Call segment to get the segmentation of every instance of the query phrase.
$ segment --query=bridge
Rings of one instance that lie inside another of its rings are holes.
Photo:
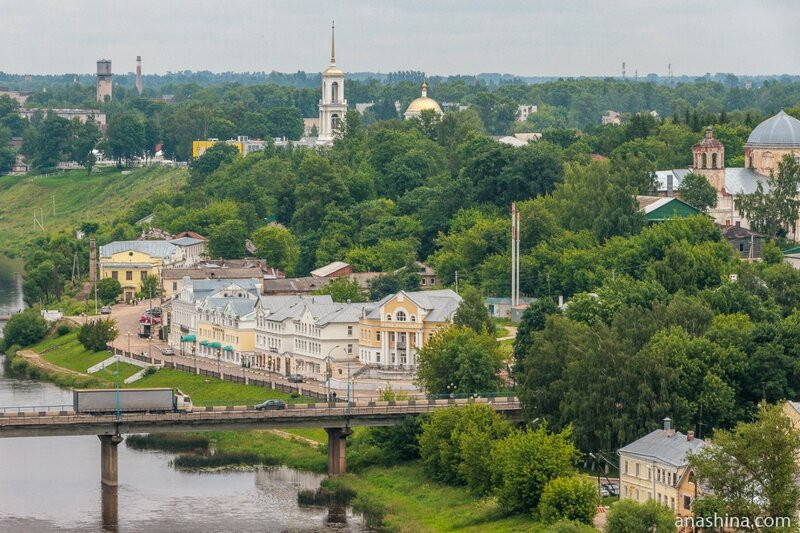
[[[97,435],[101,442],[101,480],[104,485],[115,487],[118,483],[117,445],[123,440],[121,434],[141,433],[188,432],[230,430],[252,430],[323,427],[328,435],[328,474],[332,476],[346,473],[346,439],[352,432],[353,426],[387,426],[397,424],[406,416],[414,416],[453,406],[462,406],[469,403],[484,404],[516,421],[522,421],[521,407],[517,398],[482,398],[390,401],[369,401],[340,403],[287,404],[285,409],[257,410],[252,406],[230,406],[196,407],[190,413],[129,413],[98,415],[74,413],[69,406],[46,407],[29,410],[22,408],[5,408],[0,411],[0,438]]]

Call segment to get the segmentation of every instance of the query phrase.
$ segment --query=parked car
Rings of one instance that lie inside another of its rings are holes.
[[[110,306],[103,306],[100,311],[100,314],[107,315],[111,314],[112,311]]]
[[[297,374],[291,374],[287,376],[288,381],[291,383],[300,383],[304,382],[304,376]]]
[[[601,496],[618,496],[618,489],[616,485],[609,483],[602,485],[600,490]]]
[[[286,404],[283,400],[277,399],[271,399],[263,402],[255,406],[255,410],[281,410],[286,408]]]
[[[162,314],[162,311],[160,307],[153,307],[155,308],[150,308],[146,310],[144,314],[158,318],[160,318]]]
[[[162,354],[167,356],[171,356],[175,355],[174,348],[170,346],[166,346],[161,350]]]

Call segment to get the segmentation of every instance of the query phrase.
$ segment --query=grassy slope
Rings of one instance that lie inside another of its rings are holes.
[[[42,355],[44,359],[56,365],[80,372],[86,373],[87,369],[110,357],[110,353],[106,351],[95,352],[87,350],[77,341],[77,332],[73,332],[61,337],[54,337],[46,340],[31,348]],[[116,381],[116,366],[108,368],[93,374],[95,377],[109,381]],[[120,363],[120,379],[123,380],[142,369],[126,363]]]
[[[503,517],[493,499],[480,500],[470,495],[465,488],[442,485],[427,478],[419,464],[415,462],[389,468],[381,467],[368,468],[357,475],[351,474],[326,482],[334,486],[344,486],[356,492],[356,507],[379,509],[383,512],[383,523],[388,530],[399,532],[446,532],[450,531],[473,532],[496,532],[543,531],[543,527],[527,516],[520,515]]]
[[[27,242],[38,234],[32,230],[33,208],[44,208],[44,227],[48,233],[72,229],[85,220],[101,221],[110,219],[137,200],[145,198],[154,192],[177,190],[186,180],[187,173],[184,169],[155,167],[136,169],[125,175],[115,169],[98,170],[87,176],[84,170],[76,170],[53,176],[0,176],[0,233],[3,237],[4,252],[20,253]],[[56,215],[52,214],[52,196],[55,195]]]

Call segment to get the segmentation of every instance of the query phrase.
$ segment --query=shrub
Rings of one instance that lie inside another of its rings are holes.
[[[574,471],[573,461],[579,455],[571,440],[571,428],[558,433],[547,433],[546,424],[542,423],[536,430],[529,429],[513,433],[495,444],[492,449],[490,462],[493,472],[496,496],[501,507],[510,512],[529,512],[538,506],[544,487],[549,481],[558,477],[571,475]]]
[[[88,350],[97,351],[102,351],[106,349],[109,342],[113,341],[118,336],[118,330],[115,323],[112,319],[98,319],[89,322],[80,327],[77,337],[78,341]]]
[[[4,337],[3,342],[6,347],[16,344],[24,347],[32,345],[40,341],[46,335],[48,327],[47,323],[36,311],[30,310],[23,311],[25,312],[16,313],[11,316],[4,329]]]
[[[119,296],[122,292],[122,288],[120,283],[118,280],[111,278],[104,278],[99,280],[96,285],[98,297],[104,304],[112,303],[116,301]]]
[[[57,327],[56,332],[57,336],[63,336],[71,332],[71,328],[66,324],[61,324]]]
[[[562,519],[580,522],[591,525],[599,502],[598,488],[596,483],[584,477],[573,476],[571,477],[560,477],[552,480],[545,485],[538,507],[540,519],[546,522],[555,522]]]
[[[653,500],[642,503],[638,503],[632,500],[621,500],[610,508],[607,514],[605,532],[610,533],[639,533],[643,532],[664,533],[673,533],[675,529],[675,517],[669,509]]]

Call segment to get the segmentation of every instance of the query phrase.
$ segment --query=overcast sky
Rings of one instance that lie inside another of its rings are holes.
[[[329,58],[330,20],[336,19],[337,60],[344,70],[386,72],[411,69],[440,75],[497,72],[524,75],[618,75],[625,60],[629,76],[654,72],[665,75],[670,62],[676,75],[733,72],[737,74],[800,74],[800,0],[721,1],[683,0],[526,0],[514,1],[492,0],[285,0],[0,0],[0,71],[15,73],[53,73],[94,72],[97,58],[111,58],[114,72],[133,72],[136,55],[142,55],[145,74],[180,70],[317,72],[325,68]]]

